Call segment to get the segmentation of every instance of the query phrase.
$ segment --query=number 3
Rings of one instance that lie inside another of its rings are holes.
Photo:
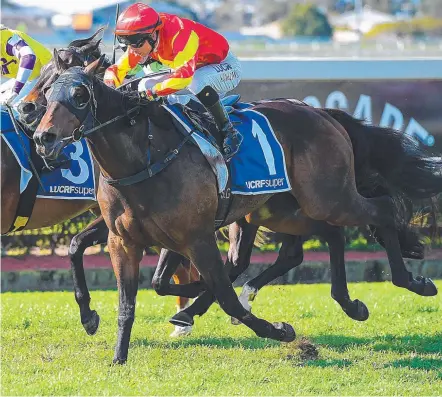
[[[85,160],[80,157],[83,153],[83,146],[81,142],[74,142],[73,144],[75,147],[75,152],[70,153],[71,160],[74,160],[78,162],[80,169],[79,175],[75,176],[72,173],[70,169],[62,169],[61,172],[62,176],[70,181],[75,184],[82,184],[88,180],[89,176],[89,168]]]

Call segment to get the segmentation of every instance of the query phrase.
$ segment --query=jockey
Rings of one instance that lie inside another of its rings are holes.
[[[20,98],[24,97],[36,82],[42,67],[49,62],[52,57],[51,52],[38,42],[22,32],[6,28],[4,25],[0,25],[1,43],[1,76],[11,79],[0,86],[1,97],[0,103],[11,105],[18,102]]]
[[[152,70],[158,70],[158,66],[168,67],[171,72],[165,75],[142,79],[138,86],[138,91],[151,100],[170,95],[169,99],[185,104],[190,100],[189,95],[195,95],[213,116],[219,129],[224,135],[223,149],[227,159],[231,158],[238,150],[243,138],[241,134],[234,128],[220,100],[220,96],[235,88],[239,83],[241,75],[240,62],[229,49],[229,44],[223,36],[199,23],[167,13],[158,13],[152,8],[142,3],[135,3],[122,12],[117,21],[115,33],[119,42],[128,47],[125,53],[116,63],[107,69],[104,80],[107,85],[117,87],[122,83],[127,73],[139,64],[149,65]]]

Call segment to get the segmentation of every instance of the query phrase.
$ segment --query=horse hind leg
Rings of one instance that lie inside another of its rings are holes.
[[[392,198],[388,196],[366,198],[360,195],[356,189],[353,167],[353,155],[350,149],[346,154],[344,150],[329,151],[318,158],[305,158],[301,160],[304,167],[292,167],[293,193],[306,215],[311,218],[324,221],[337,226],[359,226],[372,225],[376,227],[384,242],[389,260],[394,285],[402,287],[423,296],[431,296],[436,294],[437,290],[432,280],[420,277],[415,278],[407,271],[402,256],[397,230],[406,219],[400,219],[400,214],[396,212]],[[320,161],[321,158],[327,158],[327,161]],[[333,166],[334,173],[328,170]],[[310,163],[310,168],[306,167]],[[337,146],[337,142],[333,146]]]
[[[276,263],[269,268],[256,278],[248,283],[242,294],[253,297],[261,287],[301,264],[303,260],[302,239],[295,235],[317,235],[325,239],[329,246],[330,256],[332,296],[339,304],[345,313],[353,319],[360,321],[367,320],[369,313],[364,303],[356,299],[352,301],[349,295],[347,286],[344,254],[345,250],[345,241],[342,228],[332,226],[322,221],[316,221],[305,216],[302,211],[296,210],[298,205],[289,194],[275,195],[265,204],[267,217],[263,218],[260,214],[260,210],[248,215],[248,221],[288,235],[283,242]]]

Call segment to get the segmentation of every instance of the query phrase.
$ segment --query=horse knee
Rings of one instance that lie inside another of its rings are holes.
[[[166,284],[159,279],[157,278],[153,278],[152,281],[152,287],[158,295],[163,296],[167,295],[168,293],[168,291],[167,284]]]

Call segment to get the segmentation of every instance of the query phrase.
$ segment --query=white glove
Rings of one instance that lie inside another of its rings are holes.
[[[18,95],[16,92],[11,90],[12,91],[7,92],[2,95],[0,99],[0,103],[1,105],[5,105],[12,106],[13,101],[15,100]]]

